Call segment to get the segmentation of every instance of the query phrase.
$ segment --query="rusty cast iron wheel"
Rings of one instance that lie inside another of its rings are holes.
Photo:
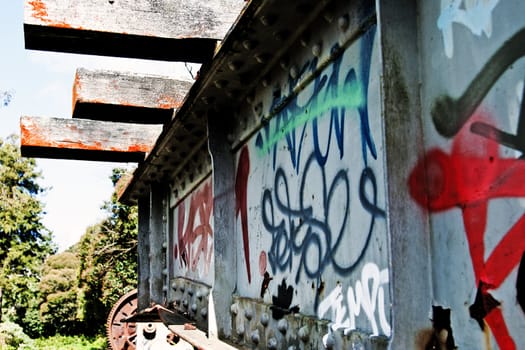
[[[136,314],[138,301],[137,290],[132,290],[120,298],[113,307],[109,315],[107,322],[107,335],[110,346],[112,350],[136,350],[136,323],[127,323],[121,322],[122,319],[127,318],[135,314]]]

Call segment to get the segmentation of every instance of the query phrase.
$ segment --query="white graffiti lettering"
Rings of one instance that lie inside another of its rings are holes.
[[[489,39],[492,33],[492,12],[500,0],[442,0],[442,10],[437,22],[437,26],[442,32],[446,56],[452,58],[453,54],[454,43],[453,38],[453,32],[452,28],[454,23],[460,24],[465,26],[475,35],[480,36],[484,33]]]
[[[361,274],[361,280],[356,281],[355,288],[349,287],[346,294],[346,304],[345,302],[342,284],[338,284],[332,292],[319,304],[317,312],[319,318],[327,318],[332,321],[331,328],[333,330],[342,329],[351,330],[356,328],[356,318],[360,315],[362,309],[370,323],[373,335],[379,335],[379,329],[375,311],[377,311],[380,326],[383,334],[387,336],[391,335],[391,328],[385,312],[385,294],[384,285],[389,283],[389,278],[388,269],[379,270],[376,264],[372,263],[367,263],[363,268]]]

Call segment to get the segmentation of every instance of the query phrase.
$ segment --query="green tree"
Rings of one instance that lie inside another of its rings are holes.
[[[42,264],[46,257],[55,251],[50,232],[42,225],[43,205],[37,197],[46,191],[38,184],[41,174],[37,171],[34,159],[22,158],[15,135],[4,140],[0,139],[0,302],[3,311],[7,311],[11,320],[24,326],[26,317],[29,310],[36,305],[37,292]]]
[[[42,273],[42,277],[39,286],[39,291],[42,302],[39,307],[42,330],[44,335],[66,334],[71,335],[79,333],[82,329],[83,316],[78,307],[82,302],[82,294],[78,286],[78,274],[80,262],[77,252],[72,250],[51,256],[45,262]]]
[[[83,291],[84,301],[85,318],[88,323],[104,325],[109,312],[118,298],[130,290],[136,288],[137,280],[137,233],[138,211],[136,206],[127,206],[118,202],[116,193],[114,193],[110,201],[106,203],[104,207],[108,212],[108,217],[99,224],[89,228],[80,240],[78,248],[80,259],[80,285]],[[115,169],[112,176],[112,181],[115,186],[124,170]]]

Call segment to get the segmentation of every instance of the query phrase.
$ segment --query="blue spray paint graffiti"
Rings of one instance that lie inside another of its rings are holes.
[[[367,155],[369,151],[373,158],[377,159],[377,151],[370,131],[367,96],[372,52],[376,28],[374,25],[360,39],[360,55],[358,72],[353,66],[349,68],[342,85],[339,83],[341,72],[343,56],[340,47],[336,46],[332,49],[333,53],[339,53],[331,65],[331,73],[324,71],[315,77],[313,84],[313,95],[306,103],[301,105],[293,91],[299,78],[307,71],[313,72],[317,67],[317,58],[307,63],[303,66],[297,78],[290,78],[288,85],[288,94],[284,96],[279,95],[275,97],[270,110],[279,110],[271,122],[267,124],[257,136],[255,142],[260,154],[267,155],[273,150],[273,167],[276,168],[277,143],[284,138],[290,153],[290,159],[297,173],[300,168],[300,157],[306,130],[311,120],[315,157],[320,165],[324,165],[330,152],[330,146],[333,134],[336,140],[340,159],[344,154],[344,130],[345,116],[350,109],[357,110],[360,120],[363,160],[367,165]],[[318,119],[330,115],[328,135],[325,146],[321,145],[319,136]],[[286,102],[286,108],[278,108]],[[290,96],[294,97],[287,101]]]

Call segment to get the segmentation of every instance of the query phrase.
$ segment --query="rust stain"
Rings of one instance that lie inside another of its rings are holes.
[[[156,101],[158,108],[167,109],[176,108],[180,108],[182,104],[182,101],[172,96],[166,95],[161,95]]]
[[[80,92],[82,88],[82,84],[80,80],[80,77],[77,70],[75,75],[73,87],[72,92],[72,109],[74,112],[76,104],[79,98],[79,90]]]
[[[153,144],[135,144],[129,146],[127,151],[130,152],[136,152],[149,153],[153,147]]]
[[[141,105],[136,104],[138,103],[128,101],[126,100],[119,100],[118,103],[118,105],[124,106],[139,107],[144,107]]]
[[[74,28],[72,25],[65,22],[55,21],[49,18],[48,10],[46,5],[44,1],[40,0],[32,0],[28,3],[32,8],[32,17],[42,22],[54,27],[67,29]],[[77,29],[84,30],[80,26],[75,28]]]
[[[47,8],[45,4],[45,3],[40,0],[33,0],[29,2],[29,4],[32,8],[32,17],[33,17],[45,23],[47,23],[52,22],[47,18],[48,16]]]

